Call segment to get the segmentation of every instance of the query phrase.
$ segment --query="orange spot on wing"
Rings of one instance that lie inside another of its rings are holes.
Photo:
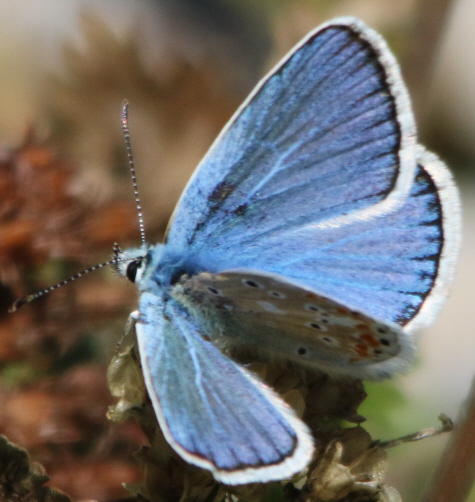
[[[318,298],[317,295],[316,295],[312,293],[307,293],[306,296],[306,298],[311,299],[316,299]]]
[[[368,347],[365,345],[360,344],[356,344],[354,347],[355,350],[357,354],[363,357],[368,357]]]
[[[368,330],[370,329],[368,324],[362,323],[360,323],[356,325],[355,328],[359,330]]]
[[[337,307],[336,309],[337,313],[344,315],[347,315],[349,311],[347,311],[349,310],[343,307]]]
[[[362,340],[366,341],[370,346],[374,348],[380,346],[380,342],[377,340],[375,338],[372,334],[368,333],[362,333],[359,338]]]

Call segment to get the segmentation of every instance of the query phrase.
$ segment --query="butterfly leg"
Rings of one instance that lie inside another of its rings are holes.
[[[116,344],[116,355],[118,355],[121,350],[124,343],[127,338],[131,337],[131,336],[135,338],[135,327],[138,320],[140,314],[138,310],[136,310],[130,313],[125,325],[124,332]]]

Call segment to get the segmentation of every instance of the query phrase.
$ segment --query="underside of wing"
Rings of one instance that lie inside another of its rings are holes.
[[[389,377],[393,372],[403,370],[412,359],[413,349],[411,340],[398,325],[377,320],[340,302],[324,296],[315,291],[300,286],[279,276],[250,270],[232,270],[217,274],[203,273],[181,280],[172,293],[182,301],[188,303],[189,308],[208,323],[206,329],[215,343],[224,347],[241,346],[253,348],[268,355],[320,368],[327,372],[362,378],[378,379]]]
[[[320,225],[336,218],[347,222],[371,208],[372,214],[388,210],[408,192],[415,168],[415,127],[407,93],[396,62],[384,41],[378,34],[356,19],[340,19],[323,26],[313,32],[262,81],[219,136],[188,185],[172,219],[167,239],[167,251],[176,255],[187,253],[205,262],[218,256],[225,258],[238,246],[249,246],[256,241],[289,239],[296,228]]]
[[[256,378],[225,356],[209,341],[187,309],[171,298],[165,301],[149,293],[143,293],[139,306],[140,316],[137,326],[137,338],[146,385],[162,430],[169,444],[187,461],[211,471],[216,479],[227,484],[238,484],[285,479],[303,470],[312,457],[313,450],[312,439],[306,427],[285,403]]]

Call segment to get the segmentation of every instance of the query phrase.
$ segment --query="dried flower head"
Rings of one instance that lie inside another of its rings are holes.
[[[272,493],[278,492],[280,500],[314,502],[350,500],[364,502],[399,502],[399,496],[394,489],[383,484],[387,467],[386,452],[374,443],[367,432],[359,424],[365,420],[357,412],[357,408],[366,396],[361,381],[348,379],[337,379],[320,372],[304,370],[284,364],[256,362],[246,365],[260,376],[262,380],[275,389],[310,427],[315,440],[317,452],[314,459],[300,478],[277,483],[226,486],[215,481],[209,472],[187,464],[167,443],[160,429],[146,391],[136,347],[133,340],[124,340],[109,368],[108,381],[111,392],[120,401],[109,409],[109,419],[120,422],[133,416],[147,436],[150,446],[142,448],[137,457],[143,467],[144,477],[142,483],[128,488],[149,502],[222,500],[231,496],[242,502],[256,502],[264,500]],[[356,427],[344,428],[342,422],[358,423]],[[249,353],[245,358],[241,354],[241,362],[249,359]]]

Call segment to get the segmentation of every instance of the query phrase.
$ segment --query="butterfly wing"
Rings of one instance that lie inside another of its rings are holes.
[[[302,242],[297,260],[293,256],[286,262],[287,277],[249,268],[212,274],[206,272],[182,279],[183,294],[202,315],[211,319],[216,316],[228,343],[242,343],[281,357],[319,366],[327,371],[365,378],[384,378],[405,367],[414,352],[409,331],[429,324],[445,298],[448,283],[452,277],[460,238],[460,218],[457,191],[445,166],[433,155],[419,148],[420,160],[411,192],[400,208],[375,220],[362,220],[344,228],[320,229],[318,236],[322,245],[315,248]],[[309,277],[320,276],[314,288],[307,287]],[[257,264],[261,267],[267,252],[263,249]],[[274,251],[274,257],[279,263],[279,251]],[[298,281],[289,280],[288,275],[297,277]]]
[[[403,288],[399,288],[399,301],[393,302],[403,308],[393,309],[393,318],[405,327],[405,331],[415,331],[431,324],[445,301],[455,273],[455,267],[461,245],[462,219],[459,193],[452,176],[444,163],[434,154],[419,146],[417,151],[419,175],[412,189],[412,196],[407,203],[414,207],[399,219],[413,218],[410,224],[419,237],[419,245],[416,253],[409,257],[409,263],[419,265],[412,268],[412,278],[407,281]],[[412,305],[403,299],[409,297],[411,290],[416,301]],[[398,256],[404,256],[401,251]]]
[[[169,444],[188,462],[210,470],[216,479],[227,484],[236,484],[271,481],[290,477],[304,469],[312,457],[313,450],[312,439],[306,427],[285,403],[255,377],[225,356],[209,341],[187,309],[171,297],[166,300],[150,293],[142,293],[139,306],[140,316],[136,326],[139,349],[147,389],[161,428]]]
[[[398,325],[377,320],[340,302],[298,285],[281,276],[250,270],[235,270],[214,274],[204,272],[182,280],[175,288],[173,294],[209,323],[208,333],[212,333],[213,342],[224,348],[239,346],[256,349],[271,356],[317,367],[327,372],[362,378],[382,379],[389,376],[395,371],[404,369],[412,358],[413,348],[410,338]]]
[[[359,214],[384,212],[398,202],[409,189],[415,167],[415,127],[407,93],[394,58],[381,37],[356,19],[342,17],[314,31],[281,62],[257,87],[236,113],[217,139],[191,179],[177,207],[168,232],[167,244],[170,254],[188,254],[208,264],[219,258],[228,265],[235,253],[236,247],[270,239],[273,244],[291,239],[293,230],[317,226],[331,219],[349,223]]]

